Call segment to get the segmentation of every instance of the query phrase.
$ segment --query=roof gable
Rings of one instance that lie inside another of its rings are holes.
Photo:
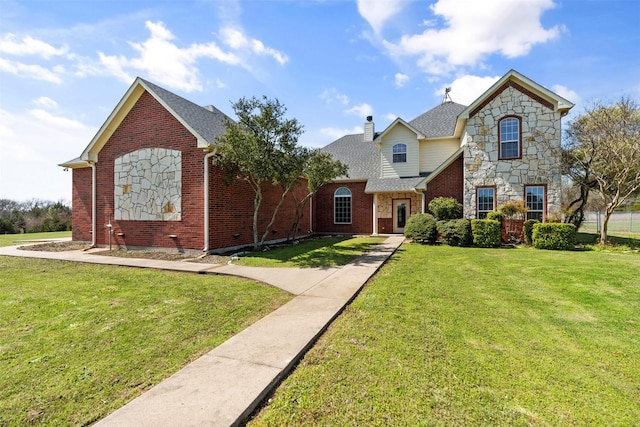
[[[379,144],[384,137],[388,135],[395,127],[399,126],[403,126],[411,132],[415,134],[417,139],[424,139],[425,137],[423,134],[401,118],[396,118],[386,129],[375,137],[375,141]]]
[[[232,120],[223,113],[214,107],[202,107],[152,83],[138,77],[132,84],[79,157],[60,165],[66,167],[78,167],[81,163],[98,161],[98,154],[103,147],[135,105],[144,92],[148,92],[188,130],[193,134],[197,141],[197,148],[204,148],[214,145],[217,136],[225,131],[225,119]]]
[[[541,104],[554,111],[560,112],[564,117],[574,105],[574,104],[523,75],[514,70],[510,70],[462,112],[460,114],[460,119],[467,119],[473,116],[480,110],[506,89],[512,87],[534,99]]]

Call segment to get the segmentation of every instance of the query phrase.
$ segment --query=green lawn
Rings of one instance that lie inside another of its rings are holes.
[[[530,249],[481,249],[405,244],[324,334],[250,425],[431,426],[470,425],[502,426],[525,425],[637,425],[640,418],[640,257],[637,253],[612,253],[592,251],[559,252]]]
[[[71,231],[62,231],[60,232],[32,233],[20,234],[0,234],[0,247],[11,246],[17,244],[16,242],[28,240],[51,239],[61,238],[66,237],[71,237]]]
[[[269,267],[328,267],[345,265],[364,252],[386,239],[382,237],[323,237],[317,239],[305,240],[296,245],[284,246],[274,250],[259,252],[254,252],[241,256],[239,260],[233,262],[238,265]]]
[[[254,322],[289,300],[292,296],[274,288],[239,278],[148,270],[0,256],[0,426],[23,425],[87,425],[105,416]]]

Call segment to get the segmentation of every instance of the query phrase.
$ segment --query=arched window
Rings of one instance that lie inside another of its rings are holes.
[[[393,163],[401,163],[399,162],[405,163],[407,160],[407,148],[406,144],[398,143],[400,144],[396,144],[392,147],[393,159]]]
[[[351,192],[348,188],[342,187],[336,190],[334,194],[334,222],[337,224],[347,224],[351,223],[351,214],[352,210],[351,208],[352,202]]]
[[[521,121],[520,117],[508,116],[499,121],[499,159],[512,159],[521,158]]]

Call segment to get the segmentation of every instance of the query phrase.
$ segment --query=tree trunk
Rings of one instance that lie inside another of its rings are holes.
[[[261,204],[262,198],[262,194],[260,186],[257,186],[255,193],[254,203],[253,226],[254,250],[259,250],[258,231],[258,225],[259,211]]]
[[[281,196],[281,198],[277,205],[272,214],[271,220],[267,226],[260,242],[260,246],[261,248],[264,244],[265,239],[269,232],[271,228],[271,227],[275,221],[276,216],[279,209],[283,203],[285,198],[289,191],[289,189],[285,189]]]

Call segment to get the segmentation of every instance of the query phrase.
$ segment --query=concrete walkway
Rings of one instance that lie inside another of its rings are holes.
[[[126,258],[92,255],[82,252],[40,252],[19,250],[15,247],[0,248],[0,255],[55,259],[212,274],[226,274],[246,277],[276,286],[296,295],[294,299],[257,322],[113,413],[97,423],[96,426],[230,426],[242,423],[283,378],[370,278],[405,240],[403,236],[392,236],[346,266],[332,268],[297,269],[263,268]]]

